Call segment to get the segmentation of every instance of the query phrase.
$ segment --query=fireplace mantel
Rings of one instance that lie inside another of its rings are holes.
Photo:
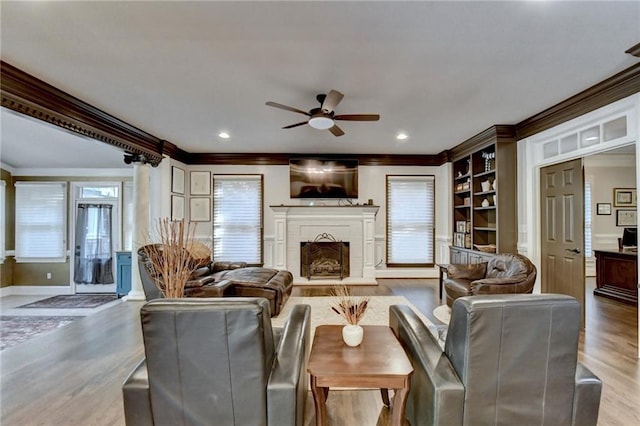
[[[274,205],[270,207],[274,213],[274,228],[275,232],[274,247],[274,268],[290,270],[294,277],[294,284],[300,285],[307,284],[315,285],[324,284],[376,284],[375,275],[375,218],[380,206],[369,205],[327,206]],[[318,235],[323,233],[332,234],[337,240],[350,241],[350,277],[341,280],[310,280],[301,276],[300,265],[300,242],[311,241]]]

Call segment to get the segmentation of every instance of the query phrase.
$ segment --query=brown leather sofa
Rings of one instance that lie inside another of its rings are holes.
[[[291,294],[293,286],[293,276],[289,271],[258,267],[247,267],[246,262],[211,262],[210,264],[201,266],[193,272],[186,284],[184,293],[185,297],[259,297],[266,298],[269,302],[272,316],[278,315]],[[154,280],[155,272],[144,245],[138,251],[139,269],[144,290],[147,301],[164,297],[162,293],[155,284]]]
[[[400,305],[390,306],[389,323],[411,360],[414,368],[405,413],[411,425],[451,426],[456,425],[550,425],[593,426],[597,424],[602,385],[602,381],[578,361],[578,345],[582,321],[580,303],[570,296],[547,294],[542,295],[511,294],[507,295],[487,295],[459,298],[454,302],[443,348],[436,337],[409,307]]]
[[[311,337],[310,332],[310,308],[307,304],[294,306],[283,329],[272,329],[267,301],[261,298],[189,299],[155,299],[140,308],[145,357],[125,381],[123,388],[125,422],[127,426],[194,425],[236,425],[303,426],[308,377],[306,370]]]
[[[455,299],[466,296],[485,294],[526,293],[532,293],[537,273],[535,265],[526,257],[518,254],[497,254],[488,262],[473,264],[452,264],[447,267],[447,277],[444,281],[447,305],[451,307]]]

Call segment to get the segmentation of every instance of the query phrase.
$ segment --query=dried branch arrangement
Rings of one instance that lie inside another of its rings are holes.
[[[155,272],[153,279],[156,285],[166,298],[183,298],[185,285],[192,273],[199,266],[187,249],[193,245],[195,228],[190,222],[186,226],[184,221],[171,221],[167,218],[158,219],[155,229],[157,242],[146,245],[146,251]]]
[[[331,309],[346,320],[348,324],[355,325],[359,324],[366,311],[369,301],[369,297],[352,297],[348,287],[344,285],[336,286],[331,290],[331,294],[334,298]]]

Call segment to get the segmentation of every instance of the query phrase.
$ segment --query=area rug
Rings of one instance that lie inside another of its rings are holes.
[[[275,327],[282,327],[286,321],[293,306],[297,304],[307,304],[311,306],[311,327],[312,331],[319,325],[345,325],[346,323],[343,318],[330,309],[335,298],[323,295],[323,297],[290,297],[281,312],[277,317],[272,318],[272,325]],[[427,326],[434,336],[438,336],[438,328],[429,320],[413,305],[403,296],[370,296],[367,310],[360,324],[363,325],[388,325],[389,309],[390,305],[407,305],[412,309]]]
[[[117,300],[117,297],[113,294],[85,294],[83,295],[60,295],[41,300],[17,307],[20,308],[70,309],[85,308],[95,308],[101,305]]]
[[[51,331],[69,324],[79,318],[84,318],[81,316],[0,316],[0,351],[16,345],[43,333]]]
[[[444,324],[449,324],[450,320],[451,312],[451,308],[448,307],[450,306],[445,305],[441,305],[437,307],[436,307],[433,312],[434,317]]]

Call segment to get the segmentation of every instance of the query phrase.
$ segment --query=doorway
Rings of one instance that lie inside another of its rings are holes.
[[[71,283],[75,293],[101,293],[116,294],[116,259],[115,254],[121,247],[120,183],[106,184],[81,183],[73,185],[74,198],[73,203],[72,232],[71,239],[73,243],[71,252],[70,266]]]

